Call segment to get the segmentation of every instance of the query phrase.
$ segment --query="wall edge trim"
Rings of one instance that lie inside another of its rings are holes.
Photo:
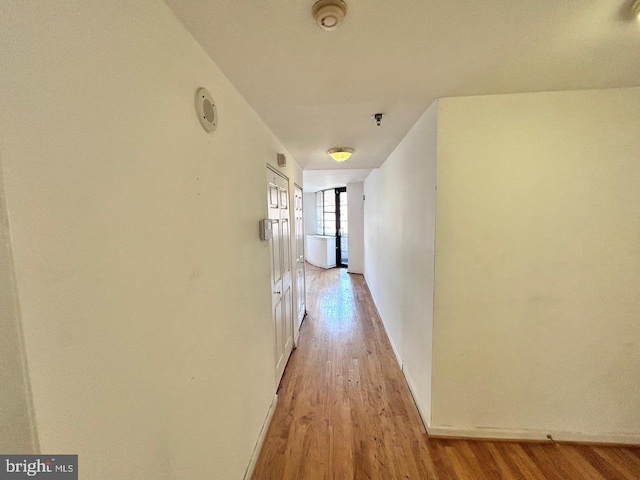
[[[274,415],[278,399],[278,396],[276,392],[272,401],[264,421],[262,428],[258,437],[251,457],[244,475],[243,480],[249,480],[252,478],[258,458],[262,450],[263,445]]]
[[[410,392],[415,404],[426,433],[429,434],[429,427],[430,421],[420,403],[417,399],[416,390],[409,374],[405,365],[402,369],[403,375],[408,386]]]
[[[389,341],[397,361],[399,366],[402,371],[404,371],[404,364],[397,348],[389,331],[382,315],[374,294],[372,290],[369,286],[369,282],[366,277],[366,274],[363,274],[368,289],[379,317],[383,326],[386,335]]]
[[[448,426],[427,425],[428,436],[435,438],[450,438],[480,440],[501,440],[524,441],[541,441],[551,443],[574,443],[608,445],[627,445],[640,446],[640,434],[607,432],[599,434],[594,434],[578,432],[531,430],[505,429],[488,427],[460,428]],[[551,434],[552,440],[547,437]]]
[[[429,434],[429,420],[426,414],[417,399],[416,390],[410,376],[408,374],[407,368],[404,364],[400,355],[390,335],[372,291],[369,287],[368,281],[366,283],[380,319],[397,361],[402,373],[423,425],[427,434]],[[366,282],[366,275],[365,280]]]

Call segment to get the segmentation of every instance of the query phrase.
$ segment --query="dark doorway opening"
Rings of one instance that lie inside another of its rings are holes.
[[[348,207],[346,186],[345,187],[335,189],[336,201],[336,224],[338,228],[336,230],[336,262],[337,266],[348,267]]]

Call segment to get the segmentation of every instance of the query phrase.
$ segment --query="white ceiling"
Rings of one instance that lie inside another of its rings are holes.
[[[350,183],[363,182],[373,169],[340,169],[338,170],[303,170],[303,183],[305,192],[315,192],[326,189],[337,187],[343,187]]]
[[[165,0],[169,6],[304,169],[370,168],[379,166],[435,98],[449,96],[632,86],[640,85],[640,24],[629,16],[631,0],[484,0],[478,3],[467,0],[347,0],[348,13],[343,25],[333,33],[318,29],[310,13],[314,0]],[[337,164],[326,155],[327,148],[353,147],[357,152],[345,164]],[[381,127],[376,127],[370,115],[379,111],[387,113]]]

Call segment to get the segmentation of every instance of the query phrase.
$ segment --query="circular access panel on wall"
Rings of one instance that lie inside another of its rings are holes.
[[[195,100],[196,113],[201,124],[205,131],[210,132],[214,131],[216,129],[218,122],[217,110],[213,99],[208,91],[204,88],[199,88],[196,93]]]

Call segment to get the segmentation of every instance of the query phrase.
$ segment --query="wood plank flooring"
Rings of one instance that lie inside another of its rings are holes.
[[[279,389],[279,401],[253,476],[254,480],[354,479],[474,479],[558,479],[623,480],[640,479],[640,449],[560,444],[476,441],[431,439],[427,436],[401,371],[397,363],[363,277],[349,274],[343,269],[324,270],[307,265],[307,307],[309,314],[302,327],[299,347],[293,353]]]

